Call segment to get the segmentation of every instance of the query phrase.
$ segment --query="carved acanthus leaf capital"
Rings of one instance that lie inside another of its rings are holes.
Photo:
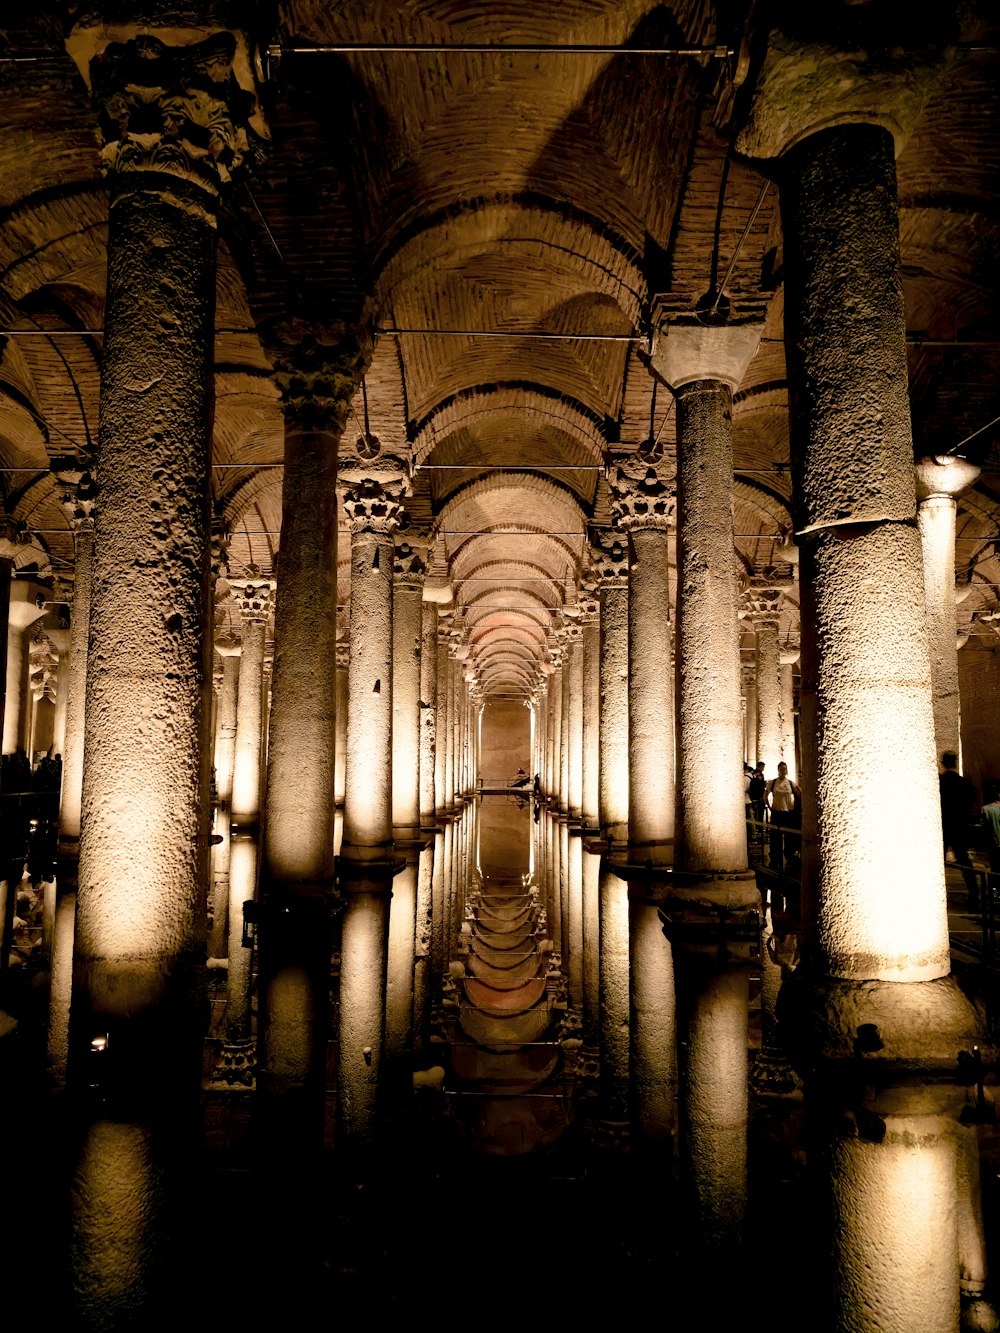
[[[660,477],[655,467],[631,459],[621,461],[609,478],[612,514],[615,526],[626,533],[647,529],[672,530],[675,524],[676,504],[673,487]]]
[[[257,577],[255,578],[229,580],[229,586],[240,613],[242,623],[267,622],[273,610],[275,584],[273,580]]]
[[[200,28],[170,29],[170,45],[148,31],[77,26],[66,45],[90,85],[98,110],[104,170],[119,178],[139,172],[182,181],[187,188],[177,202],[202,209],[207,220],[214,222],[216,197],[267,134],[257,100],[252,58],[244,34]]]
[[[629,555],[627,538],[610,531],[602,531],[600,537],[591,540],[591,567],[596,584],[599,589],[617,588],[624,589],[628,587],[629,575]]]
[[[71,458],[54,460],[52,472],[55,479],[58,498],[71,527],[74,532],[91,531],[94,526],[97,497],[97,485],[92,473],[83,462]]]
[[[743,619],[748,619],[757,626],[777,623],[780,615],[781,603],[785,592],[792,586],[790,581],[781,581],[754,576],[742,593],[739,615]]]
[[[394,583],[418,589],[422,588],[425,575],[427,571],[427,545],[414,541],[397,539],[394,548]]]
[[[271,326],[264,335],[275,366],[275,379],[280,391],[283,410],[295,423],[309,428],[342,431],[347,421],[352,400],[370,364],[375,341],[368,322],[353,327],[301,317],[293,317]]]

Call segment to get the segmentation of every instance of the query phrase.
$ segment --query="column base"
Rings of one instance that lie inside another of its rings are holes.
[[[696,910],[702,908],[712,912],[722,911],[735,912],[758,911],[762,905],[755,874],[751,871],[698,871],[692,872],[675,870],[668,883],[668,902]]]

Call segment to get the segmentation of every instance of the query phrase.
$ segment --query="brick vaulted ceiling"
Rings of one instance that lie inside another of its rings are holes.
[[[780,545],[793,530],[782,321],[782,246],[777,187],[731,151],[733,91],[746,69],[747,5],[635,0],[496,0],[472,5],[465,0],[291,0],[268,8],[230,2],[228,9],[259,30],[270,144],[253,174],[233,192],[223,218],[217,306],[214,501],[233,529],[232,567],[272,568],[280,553],[282,423],[262,330],[296,302],[348,323],[371,318],[380,334],[349,433],[367,422],[386,446],[413,458],[412,527],[432,540],[436,570],[448,573],[488,690],[525,691],[545,651],[545,633],[576,598],[590,526],[608,523],[607,461],[658,436],[669,476],[675,443],[671,397],[646,370],[653,298],[667,315],[688,315],[716,279],[737,313],[765,317],[765,337],[736,398],[734,507],[737,556],[747,574],[782,569]],[[0,484],[7,509],[32,530],[39,567],[70,568],[73,544],[47,470],[50,458],[87,450],[96,436],[107,211],[88,96],[62,45],[73,6],[53,2],[16,19],[0,16],[0,326],[7,331],[0,372]],[[1000,391],[1000,24],[986,1],[966,5],[945,74],[897,163],[915,447],[919,454],[960,450],[984,466],[981,481],[960,507],[956,579],[972,589],[958,607],[962,626],[990,642],[1000,587],[996,548],[1000,507]],[[553,47],[660,48],[659,55]],[[709,55],[662,54],[680,47],[709,47]],[[488,45],[548,48],[531,52],[474,49]],[[781,633],[795,637],[794,605]]]

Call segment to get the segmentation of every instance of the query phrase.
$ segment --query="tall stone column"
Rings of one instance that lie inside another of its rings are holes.
[[[53,934],[47,1042],[47,1056],[50,1084],[59,1090],[65,1085],[67,1074],[73,945],[79,849],[85,719],[87,652],[89,635],[96,489],[93,477],[81,460],[60,458],[53,466],[61,504],[74,535],[75,564],[70,629],[70,645],[66,670],[68,681],[66,724],[63,754],[57,861],[57,896]]]
[[[930,656],[936,758],[947,752],[960,754],[960,724],[955,597],[955,544],[957,499],[978,477],[980,468],[964,459],[946,455],[939,458],[923,458],[916,465],[918,516],[923,564],[927,627]]]
[[[392,773],[393,539],[407,482],[406,462],[394,456],[378,454],[341,462],[341,475],[349,478],[344,501],[352,532],[351,638],[347,770],[343,841],[340,859],[341,885],[347,899],[342,925],[337,1094],[337,1143],[349,1153],[363,1153],[372,1142],[383,1052],[390,897],[393,875],[399,867],[392,857]]]
[[[228,957],[228,921],[232,794],[237,722],[241,641],[233,638],[219,638],[214,645],[222,663],[221,681],[218,698],[218,720],[215,749],[215,773],[218,815],[216,831],[220,840],[213,846],[211,855],[213,912],[208,944],[208,956],[212,958]]]
[[[335,801],[337,806],[342,808],[345,800],[346,786],[347,723],[349,695],[348,687],[349,673],[349,632],[344,630],[345,637],[338,637],[336,649],[336,684]]]
[[[148,29],[95,25],[88,18],[73,30],[66,44],[97,100],[110,195],[99,433],[95,464],[101,495],[95,528],[70,1072],[86,1103],[74,1184],[74,1292],[80,1319],[95,1326],[114,1316],[121,1324],[189,1305],[191,1293],[177,1275],[193,1269],[174,1255],[180,1239],[171,1222],[171,1201],[184,1191],[188,1138],[197,1121],[203,1012],[201,990],[209,803],[204,755],[210,542],[208,501],[218,192],[246,157],[248,117],[256,114],[249,43],[244,34],[171,23],[168,46]]]
[[[567,658],[568,706],[566,731],[567,741],[567,810],[571,823],[578,826],[582,819],[583,785],[583,750],[584,736],[583,689],[584,683],[583,630],[578,624],[572,623],[566,626],[567,644]]]
[[[755,762],[764,761],[767,777],[776,777],[782,749],[781,690],[778,635],[780,606],[783,589],[768,579],[754,577],[743,593],[741,614],[752,626],[756,635],[756,660],[755,681],[756,709]]]
[[[581,585],[579,622],[582,635],[583,668],[582,689],[582,822],[584,829],[591,831],[599,828],[600,736],[601,679],[600,674],[600,603],[593,573],[589,573],[586,581]]]
[[[830,1156],[829,1198],[851,1224],[837,1229],[834,1254],[840,1287],[853,1310],[868,1308],[883,1327],[949,1331],[956,1328],[957,1248],[949,1237],[934,1246],[942,1264],[915,1264],[911,1229],[884,1223],[886,1189],[906,1191],[919,1160],[903,1143],[941,1144],[935,1216],[954,1216],[954,1151],[943,1151],[942,1104],[933,1084],[954,1070],[954,1053],[980,1043],[979,1021],[949,973],[950,966],[924,587],[913,470],[894,158],[937,75],[934,53],[908,28],[907,54],[869,61],[868,48],[889,51],[879,17],[859,13],[850,51],[840,50],[819,13],[786,11],[783,29],[771,33],[738,148],[751,157],[773,159],[779,180],[785,267],[785,328],[803,604],[803,690],[815,683],[815,793],[819,862],[806,965],[796,972],[788,1005],[815,1084],[821,1082],[826,1099],[877,1117],[876,1133],[840,1143]]]
[[[230,1081],[252,1083],[256,1069],[251,1029],[252,951],[244,942],[247,904],[255,902],[257,895],[262,775],[261,756],[263,729],[263,674],[266,631],[274,600],[271,580],[258,578],[230,580],[230,588],[239,610],[242,630],[237,693],[237,710],[230,808],[230,845],[228,925],[228,970],[226,1027],[226,1044],[221,1063],[222,1076]]]
[[[421,828],[429,831],[434,827],[435,807],[435,777],[437,726],[437,670],[438,666],[437,635],[438,610],[435,601],[423,600],[421,606],[421,635],[419,725],[419,812]]]
[[[757,667],[755,662],[741,664],[741,683],[743,702],[744,742],[746,761],[751,767],[755,767],[758,759],[757,744],[758,716],[757,687]]]
[[[322,1149],[329,1007],[330,951],[329,907],[333,886],[338,722],[337,457],[353,394],[370,361],[371,339],[367,329],[291,317],[267,330],[285,419],[280,570],[275,609],[259,933],[258,1102],[264,1147],[279,1178],[311,1167]]]
[[[30,713],[25,706],[27,699],[27,679],[26,664],[28,656],[29,629],[44,613],[44,607],[36,604],[36,599],[41,591],[33,582],[15,581],[10,584],[7,629],[6,676],[2,751],[4,755],[13,754],[18,748],[27,750]]]
[[[625,844],[628,836],[629,765],[628,760],[628,563],[627,539],[608,532],[602,534],[593,556],[600,597],[600,677],[598,818],[601,833],[611,846]]]
[[[439,607],[437,639],[435,778],[435,806],[438,819],[445,816],[447,804],[447,738],[450,726],[450,702],[448,645],[450,641],[450,614],[441,612]]]
[[[551,756],[552,774],[552,793],[555,798],[557,808],[561,807],[562,797],[563,749],[563,723],[565,690],[564,686],[565,664],[564,650],[560,640],[553,636],[549,644],[549,654],[554,668],[549,680],[549,688],[552,705],[551,725],[552,731]]]
[[[414,986],[417,933],[417,894],[418,860],[423,843],[420,836],[420,808],[421,678],[423,631],[422,596],[427,554],[427,546],[397,540],[394,553],[393,624],[392,826],[395,849],[407,862],[393,880],[389,932],[386,1019],[386,1057],[399,1066],[414,1049]]]
[[[779,670],[781,691],[782,761],[788,766],[788,775],[793,781],[798,782],[798,763],[796,753],[796,745],[794,667],[800,656],[798,648],[782,648],[779,652]]]
[[[629,578],[629,691],[628,695],[629,757],[629,859],[639,864],[670,865],[673,859],[675,787],[672,658],[669,586],[670,568],[669,539],[674,523],[674,497],[654,469],[631,461],[618,467],[612,486],[612,509],[617,529],[628,534],[634,555]]]

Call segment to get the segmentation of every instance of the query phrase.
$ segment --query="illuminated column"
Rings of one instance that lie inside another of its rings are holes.
[[[572,623],[566,626],[567,644],[567,657],[568,707],[566,732],[567,740],[567,809],[571,823],[578,825],[582,820],[584,719],[583,708],[584,664],[583,657],[583,631],[579,625]]]
[[[795,698],[794,689],[794,665],[799,659],[799,649],[781,649],[779,655],[779,664],[781,691],[782,746],[781,753],[782,761],[788,766],[788,775],[793,781],[798,782],[798,766],[796,758]]]
[[[401,458],[377,455],[341,461],[341,474],[351,478],[343,503],[352,531],[351,637],[346,797],[340,868],[346,903],[342,925],[337,1092],[337,1142],[348,1152],[364,1151],[371,1145],[383,1049],[390,896],[394,871],[391,814],[392,724],[392,619],[393,537],[407,485],[406,463]]]
[[[438,664],[437,637],[438,610],[435,601],[423,600],[421,607],[421,641],[419,719],[419,806],[420,826],[425,829],[433,829],[435,813],[435,763],[436,759],[437,671]]]
[[[980,468],[964,459],[946,455],[939,458],[923,458],[916,465],[916,484],[919,503],[918,516],[923,563],[927,627],[930,655],[936,758],[947,752],[960,754],[960,723],[955,598],[955,544],[957,497],[978,478]]]
[[[579,621],[582,633],[583,670],[582,693],[582,824],[587,831],[599,829],[600,741],[600,714],[601,692],[600,669],[600,605],[596,585],[591,574],[588,582],[581,586]]]
[[[258,1100],[264,1148],[282,1175],[314,1160],[322,1148],[327,1046],[330,961],[329,901],[333,889],[337,743],[338,553],[337,459],[353,396],[372,356],[368,329],[291,318],[268,329],[284,420],[280,577],[275,603],[270,715],[267,730],[266,814],[262,849],[258,998]]]
[[[551,720],[551,791],[558,809],[561,799],[563,708],[564,692],[563,680],[564,674],[564,661],[563,650],[558,640],[553,637],[549,643],[549,652],[554,670],[549,678],[549,690],[552,703]]]
[[[231,806],[237,720],[237,709],[241,644],[239,640],[218,638],[214,645],[222,663],[222,676],[218,699],[218,719],[215,750],[215,771],[218,808],[216,831],[221,840],[213,846],[211,856],[212,874],[213,920],[208,942],[208,956],[214,958],[228,957],[228,932],[229,874],[231,843]]]
[[[335,801],[336,805],[342,808],[345,800],[346,784],[347,724],[349,695],[349,632],[346,628],[342,635],[338,630],[338,641],[336,647],[336,680]]]
[[[244,919],[247,903],[255,901],[259,850],[261,779],[261,746],[263,731],[263,675],[266,628],[273,604],[273,590],[270,580],[257,578],[230,581],[230,589],[240,611],[242,638],[239,670],[236,729],[234,741],[230,820],[231,829],[228,922],[228,969],[226,1027],[227,1047],[222,1060],[223,1077],[233,1081],[252,1082],[255,1061],[251,1039],[251,949],[244,945]]]
[[[583,1033],[588,1045],[597,1041],[600,1017],[600,905],[599,893],[600,856],[585,849],[582,856],[583,864],[582,889],[583,938]]]
[[[69,619],[66,617],[60,626],[47,630],[48,638],[57,652],[56,675],[56,692],[54,704],[52,741],[51,746],[53,754],[61,756],[65,747],[66,723],[68,704],[71,646],[72,639]]]
[[[780,602],[783,590],[771,580],[754,577],[743,593],[741,615],[751,622],[756,634],[756,670],[755,674],[756,714],[755,761],[764,760],[767,777],[776,777],[779,758],[782,752],[781,695],[778,634]]]
[[[449,730],[450,702],[448,649],[451,615],[438,609],[436,695],[435,806],[438,818],[444,817],[447,805],[447,738]]]
[[[673,859],[674,819],[674,703],[669,594],[669,538],[674,524],[674,497],[653,468],[631,463],[619,465],[612,486],[612,509],[617,529],[628,534],[635,557],[630,570],[628,624],[629,642],[628,743],[629,763],[629,858],[637,863],[671,864]]]
[[[600,940],[599,972],[600,1014],[600,1092],[603,1118],[625,1126],[629,1117],[629,911],[627,882],[616,875],[609,860],[605,858],[601,860],[599,884]]]
[[[449,640],[447,682],[448,710],[448,724],[446,764],[447,812],[452,815],[458,814],[458,803],[456,799],[459,783],[459,748],[458,744],[461,698],[461,644],[458,631],[453,629]]]
[[[53,465],[60,501],[74,535],[75,562],[68,661],[66,667],[68,691],[58,834],[57,896],[53,934],[47,1046],[48,1071],[52,1087],[63,1088],[67,1073],[73,942],[79,846],[85,716],[87,652],[89,633],[96,486],[90,472],[76,459],[58,459]]]
[[[756,663],[741,663],[741,682],[743,702],[744,732],[744,742],[746,761],[751,767],[755,767],[757,760],[757,741],[758,719],[756,672]]]
[[[677,526],[678,591],[677,606],[677,641],[678,865],[686,871],[744,872],[747,866],[744,815],[743,752],[737,588],[730,482],[733,468],[732,399],[759,344],[761,325],[706,326],[673,325],[658,338],[652,363],[656,373],[668,383],[676,396],[678,421]]]
[[[417,884],[420,843],[420,765],[422,598],[427,548],[396,539],[394,555],[393,599],[392,706],[392,820],[395,850],[406,858],[406,866],[393,878],[389,931],[385,1042],[387,1059],[398,1061],[413,1051],[414,1025],[414,986],[417,928]]]
[[[169,1200],[185,1193],[188,1134],[197,1121],[203,1018],[201,991],[209,804],[204,756],[210,543],[208,502],[218,196],[247,153],[246,113],[254,112],[253,62],[245,35],[176,23],[169,27],[170,47],[145,28],[76,27],[66,42],[97,102],[110,195],[99,437],[95,462],[101,490],[94,545],[70,1077],[88,1099],[75,1172],[75,1300],[82,1322],[127,1324],[190,1299]],[[103,1079],[105,1096],[93,1096],[94,1083]]]
[[[560,627],[558,634],[562,650],[561,704],[560,719],[560,756],[559,805],[562,816],[568,818],[570,807],[570,783],[573,677],[574,677],[572,627],[565,624]]]
[[[613,845],[626,843],[628,836],[629,761],[628,756],[628,561],[627,539],[606,531],[595,549],[594,558],[600,596],[600,649],[599,772],[598,815],[601,834]]]
[[[934,51],[915,61],[891,56],[876,65],[798,31],[774,31],[769,40],[737,150],[751,157],[777,159],[784,248],[786,353],[803,606],[803,700],[815,681],[815,716],[802,731],[821,738],[804,773],[815,788],[819,864],[805,965],[794,974],[791,1011],[814,1078],[848,1105],[862,1085],[874,1088],[878,1123],[836,1143],[831,1159],[833,1199],[845,1205],[835,1241],[835,1303],[843,1312],[837,1327],[849,1328],[847,1308],[871,1310],[882,1328],[955,1329],[958,1249],[953,1238],[954,1153],[934,1126],[920,1127],[928,1084],[954,1070],[954,1054],[982,1041],[976,1016],[951,976],[923,571],[916,517],[894,157],[937,75]],[[860,53],[876,39],[867,10],[851,35]],[[886,1226],[889,1195],[909,1201]],[[925,1197],[939,1222],[917,1218]]]
[[[29,640],[28,628],[44,614],[44,608],[36,605],[36,596],[45,594],[33,582],[13,581],[10,586],[10,596],[8,612],[5,707],[3,723],[3,755],[13,754],[18,748],[27,749],[29,713],[24,706],[27,697],[26,664]]]

